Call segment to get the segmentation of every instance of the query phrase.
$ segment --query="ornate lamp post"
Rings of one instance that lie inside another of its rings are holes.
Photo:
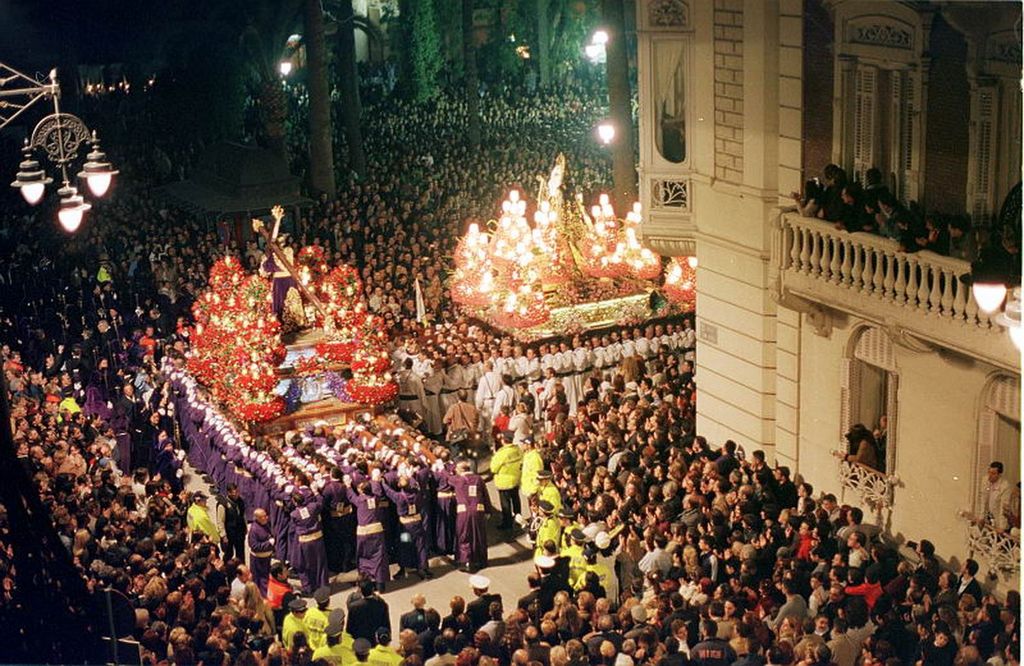
[[[40,120],[25,143],[23,150],[24,159],[21,163],[12,187],[18,188],[28,204],[36,205],[43,199],[47,185],[54,182],[33,156],[36,151],[41,152],[60,169],[62,185],[57,191],[60,198],[58,218],[62,227],[70,233],[78,229],[86,212],[91,208],[73,184],[70,167],[78,158],[80,149],[88,142],[92,148],[78,177],[85,181],[91,193],[96,197],[104,196],[118,171],[113,169],[101,149],[95,132],[91,132],[79,117],[60,111],[59,99],[60,93],[55,70],[51,70],[47,81],[40,82],[0,62],[0,129],[6,126],[24,111],[41,99],[52,99],[53,112]]]

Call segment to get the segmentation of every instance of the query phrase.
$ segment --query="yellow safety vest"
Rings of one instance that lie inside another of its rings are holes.
[[[548,501],[552,504],[554,513],[556,514],[562,506],[562,500],[559,489],[553,484],[549,482],[539,490],[539,499]]]
[[[314,662],[320,659],[325,659],[335,666],[339,666],[351,664],[356,662],[353,646],[354,639],[349,633],[343,632],[340,642],[334,646],[330,646],[325,645],[315,650],[313,654],[313,660]]]
[[[591,573],[596,573],[601,586],[608,592],[607,584],[611,573],[608,567],[601,563],[587,564],[582,573],[572,587],[577,590],[582,589],[586,583],[586,574]]]
[[[538,530],[536,541],[536,554],[540,555],[544,554],[544,544],[548,541],[553,541],[557,546],[560,542],[560,534],[561,528],[556,518],[552,517],[547,517]]]
[[[560,548],[562,550],[572,546],[571,533],[576,529],[581,527],[578,522],[574,521],[571,524],[563,528],[561,537]]]
[[[539,483],[537,479],[537,473],[542,470],[544,466],[544,462],[540,452],[534,449],[529,451],[524,454],[522,468],[522,476],[521,491],[528,497],[537,492]]]
[[[289,612],[283,621],[282,630],[282,640],[286,648],[291,650],[293,646],[295,633],[304,633],[308,637],[307,629],[303,619],[296,616],[293,612]]]
[[[377,645],[371,649],[368,659],[368,663],[372,666],[398,666],[403,662],[403,657],[393,648],[387,646]]]
[[[523,463],[523,454],[517,443],[506,443],[492,457],[490,468],[493,474],[496,488],[500,490],[507,490],[515,488],[520,485]]]
[[[309,646],[314,650],[318,648],[326,645],[326,636],[325,632],[328,622],[328,618],[326,614],[318,608],[312,608],[307,611],[303,621],[307,630],[307,638]]]
[[[194,532],[197,530],[202,532],[209,536],[212,541],[216,542],[220,542],[220,536],[215,524],[208,514],[206,507],[196,504],[192,504],[187,511],[187,525]]]
[[[574,544],[562,549],[560,555],[564,556],[569,558],[569,581],[570,585],[575,586],[576,582],[582,575],[586,565],[582,547]]]

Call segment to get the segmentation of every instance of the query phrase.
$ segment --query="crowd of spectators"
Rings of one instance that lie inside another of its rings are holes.
[[[839,230],[876,234],[896,241],[903,252],[914,252],[925,250],[971,262],[978,257],[978,235],[967,215],[950,215],[934,212],[925,213],[915,204],[906,207],[885,184],[880,169],[872,168],[865,171],[863,183],[851,179],[844,169],[834,164],[825,166],[822,179],[815,178],[806,182],[803,193],[794,192],[792,196],[800,214],[807,217],[816,217],[832,224]]]
[[[376,663],[545,666],[679,664],[947,664],[1018,663],[1020,599],[1012,593],[1002,602],[980,589],[977,563],[969,559],[957,574],[941,570],[930,542],[919,543],[917,565],[899,559],[856,508],[843,507],[782,467],[770,468],[761,451],[741,452],[732,441],[713,446],[694,432],[694,378],[665,374],[633,357],[621,363],[632,382],[608,382],[581,396],[585,406],[554,420],[553,435],[531,444],[551,478],[566,523],[554,539],[539,539],[537,567],[523,582],[523,599],[500,599],[479,588],[475,605],[453,597],[444,616],[419,599],[393,642],[389,630],[353,640],[353,621],[302,622],[304,599],[264,599],[240,557],[224,558],[220,545],[186,526],[194,497],[184,490],[180,432],[168,384],[157,369],[166,349],[186,350],[189,309],[213,260],[227,251],[257,263],[258,249],[153,199],[141,185],[123,185],[91,213],[80,237],[56,239],[37,230],[38,220],[8,215],[3,224],[0,335],[18,457],[52,514],[55,527],[92,591],[110,587],[125,596],[136,613],[136,637],[147,664],[311,664],[318,647],[339,647],[340,660]],[[359,266],[372,307],[383,313],[399,343],[415,332],[411,280],[419,277],[437,321],[456,321],[442,288],[439,264],[469,220],[490,218],[507,185],[518,184],[528,191],[559,150],[570,154],[570,177],[582,192],[598,192],[608,180],[608,160],[587,136],[600,105],[577,90],[483,97],[484,145],[476,151],[465,141],[461,101],[446,97],[421,105],[391,102],[366,112],[369,174],[347,184],[336,201],[321,200],[297,226],[295,244],[320,243],[330,259]],[[833,169],[826,192],[808,197],[826,220],[860,230],[872,225],[864,200]],[[12,620],[18,611],[18,586],[11,564],[12,542],[0,554],[0,623]],[[348,610],[376,604],[372,584],[363,581]],[[290,589],[286,568],[272,568],[277,584]],[[615,579],[598,575],[605,561]],[[900,215],[885,215],[897,229]],[[0,537],[10,533],[0,517]]]

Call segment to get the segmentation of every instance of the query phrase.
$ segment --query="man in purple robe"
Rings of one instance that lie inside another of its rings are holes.
[[[401,528],[397,550],[397,557],[400,568],[398,577],[404,576],[406,567],[414,569],[421,579],[434,576],[429,570],[426,534],[422,512],[422,494],[417,483],[406,476],[391,472],[382,486],[385,493],[394,503]]]
[[[354,510],[348,499],[343,480],[343,472],[336,466],[331,472],[331,477],[320,492],[323,499],[323,522],[329,569],[334,572],[342,572],[352,570],[355,561],[356,519]]]
[[[380,591],[385,591],[387,583],[390,579],[389,564],[384,531],[383,514],[386,510],[379,506],[382,493],[379,482],[365,479],[356,484],[356,490],[348,487],[347,494],[349,501],[356,509],[357,556],[359,573],[374,581]]]
[[[454,556],[456,539],[455,534],[456,501],[453,489],[448,477],[453,470],[450,464],[442,467],[435,475],[437,491],[436,496],[436,509],[434,518],[435,540],[437,551],[441,554]]]
[[[322,500],[315,496],[306,497],[301,493],[295,492],[292,497],[295,507],[291,513],[291,520],[297,542],[296,555],[293,565],[299,576],[304,593],[310,594],[317,589],[328,584],[329,577],[327,569],[326,555],[320,518]]]
[[[486,516],[494,511],[484,482],[478,474],[472,472],[470,461],[460,461],[456,466],[456,473],[448,477],[455,494],[456,504],[456,560],[464,571],[474,572],[487,566]]]
[[[247,538],[249,549],[249,566],[253,580],[259,589],[262,596],[266,599],[268,580],[270,575],[271,561],[274,551],[274,539],[271,533],[269,520],[266,510],[259,508],[253,512],[253,521],[250,525]]]

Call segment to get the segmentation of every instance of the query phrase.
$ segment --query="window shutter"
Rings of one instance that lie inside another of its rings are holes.
[[[893,90],[898,92],[901,102],[899,107],[898,124],[900,133],[899,142],[893,153],[899,161],[896,167],[902,199],[908,203],[919,199],[916,159],[915,140],[917,133],[918,106],[917,97],[916,72],[910,70],[900,72],[899,85],[894,85]]]
[[[973,221],[976,226],[989,225],[993,211],[993,204],[994,134],[996,99],[996,91],[994,86],[979,86],[974,93],[972,101],[972,117],[971,138],[973,145],[970,154],[973,159],[973,164],[970,170],[970,186],[969,205]]]
[[[886,414],[888,422],[887,427],[884,467],[886,474],[893,475],[896,471],[896,455],[899,402],[899,376],[895,373],[890,371],[886,373],[887,383],[887,395]]]
[[[996,411],[987,406],[982,409],[979,421],[978,443],[974,468],[974,477],[972,481],[974,488],[973,496],[974,500],[973,512],[977,515],[984,511],[984,496],[985,487],[983,481],[989,464],[992,460],[996,434],[996,423],[998,416]]]
[[[858,64],[855,79],[855,111],[853,139],[853,177],[863,182],[866,171],[874,166],[875,154],[875,127],[877,76],[877,68]]]
[[[850,428],[857,421],[860,401],[861,375],[860,361],[854,358],[844,358],[840,365],[840,396],[841,400],[840,419],[840,442]]]

